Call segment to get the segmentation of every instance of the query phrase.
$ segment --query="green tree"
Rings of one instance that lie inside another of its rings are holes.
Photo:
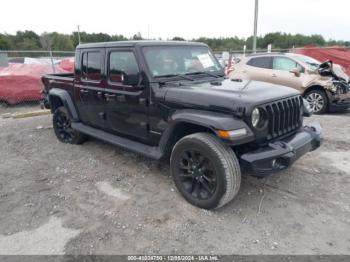
[[[139,32],[135,34],[134,34],[132,38],[132,40],[143,40],[143,38],[140,32]]]
[[[13,37],[14,43],[13,49],[32,50],[36,49],[40,49],[41,45],[40,44],[40,38],[35,32],[25,30],[27,31],[17,31],[15,36]]]
[[[187,41],[185,39],[181,37],[176,36],[171,39],[174,41]]]
[[[7,50],[11,49],[12,44],[10,38],[6,35],[0,34],[0,50]]]

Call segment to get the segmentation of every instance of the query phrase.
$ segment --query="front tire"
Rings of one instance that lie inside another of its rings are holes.
[[[328,99],[326,94],[324,91],[315,89],[317,90],[312,90],[306,93],[305,98],[309,103],[311,108],[315,114],[322,114],[326,112],[328,108]]]
[[[201,208],[208,209],[218,208],[230,202],[237,194],[239,190],[241,181],[241,173],[239,163],[232,149],[212,134],[204,133],[195,133],[187,136],[179,140],[174,147],[171,156],[170,163],[171,173],[174,179],[176,187],[186,200],[190,203]]]
[[[86,141],[87,137],[86,135],[73,129],[71,126],[71,122],[67,109],[63,106],[61,106],[56,109],[53,115],[53,126],[56,136],[58,140],[64,143],[75,144],[80,144]]]

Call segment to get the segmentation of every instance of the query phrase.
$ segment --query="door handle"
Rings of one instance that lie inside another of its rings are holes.
[[[105,97],[108,98],[113,98],[117,96],[114,94],[105,94]]]
[[[145,98],[139,98],[139,104],[144,105],[148,104],[147,103],[147,99]]]
[[[97,97],[100,98],[102,98],[103,94],[101,91],[98,91],[97,93]]]
[[[272,77],[277,77],[277,75],[276,74],[272,74]]]
[[[81,89],[80,88],[80,93],[86,94],[89,93],[89,90]]]

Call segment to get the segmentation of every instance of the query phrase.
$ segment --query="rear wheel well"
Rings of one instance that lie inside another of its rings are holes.
[[[65,106],[64,105],[60,97],[56,96],[50,96],[50,102],[51,112],[55,112],[56,109],[61,106]]]
[[[169,139],[166,144],[165,151],[165,156],[164,158],[169,161],[170,155],[175,144],[182,138],[188,135],[196,133],[201,133],[205,132],[208,133],[215,134],[213,130],[207,127],[196,124],[186,122],[183,122],[176,124]]]

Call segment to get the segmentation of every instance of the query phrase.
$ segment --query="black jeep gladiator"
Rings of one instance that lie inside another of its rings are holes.
[[[296,90],[261,82],[247,81],[231,81],[224,76],[223,69],[206,44],[197,43],[150,41],[117,42],[86,44],[79,45],[75,52],[75,74],[57,74],[47,75],[42,78],[44,84],[45,104],[53,112],[53,128],[59,140],[66,143],[77,144],[83,143],[89,135],[155,159],[170,159],[170,167],[176,186],[187,201],[201,208],[210,209],[223,206],[235,197],[239,190],[241,181],[241,169],[246,173],[261,177],[286,168],[302,155],[319,147],[321,142],[321,127],[317,124],[303,127],[303,116],[311,115],[308,104]]]

